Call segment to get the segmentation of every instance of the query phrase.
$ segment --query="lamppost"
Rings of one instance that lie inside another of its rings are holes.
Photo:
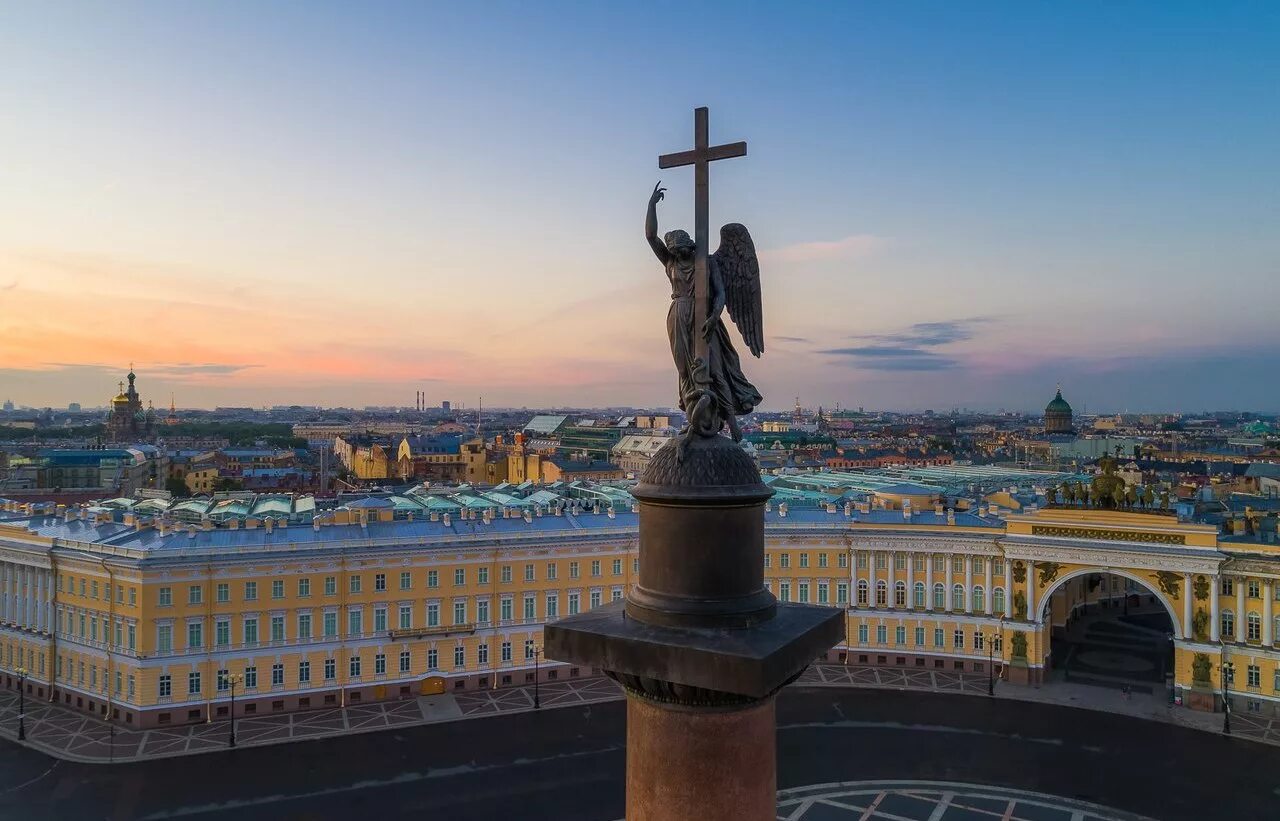
[[[25,729],[25,679],[29,672],[25,667],[19,666],[15,671],[19,678],[19,692],[20,696],[19,711],[19,719],[17,739],[20,741],[25,740],[26,736]]]
[[[539,678],[539,660],[543,651],[542,647],[534,645],[533,654],[535,665],[534,692],[534,703],[533,705],[535,709],[540,709]]]
[[[1229,661],[1224,661],[1221,666],[1222,676],[1222,693],[1224,718],[1223,733],[1228,736],[1231,735],[1230,722],[1229,718],[1231,709],[1229,698],[1229,683],[1233,677],[1234,663]]]
[[[230,689],[230,712],[229,716],[230,720],[229,748],[236,748],[234,702],[236,685],[243,681],[243,675],[239,674],[228,674],[225,679]]]
[[[989,675],[989,680],[988,695],[994,697],[994,654],[996,633],[992,632],[987,635],[987,640],[989,659],[988,667]]]

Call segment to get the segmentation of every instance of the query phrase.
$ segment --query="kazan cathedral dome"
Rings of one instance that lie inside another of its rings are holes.
[[[1057,434],[1070,434],[1074,432],[1073,425],[1073,412],[1071,406],[1063,399],[1060,386],[1055,396],[1046,407],[1044,415],[1045,433],[1050,435]]]

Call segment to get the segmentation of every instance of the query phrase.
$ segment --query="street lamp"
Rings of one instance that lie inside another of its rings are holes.
[[[987,640],[989,659],[988,667],[989,675],[989,680],[988,695],[994,697],[994,651],[996,634],[993,632],[988,634]]]
[[[1233,677],[1234,663],[1229,661],[1224,661],[1221,666],[1222,676],[1222,691],[1224,718],[1223,733],[1228,736],[1231,736],[1230,722],[1229,718],[1231,709],[1229,699],[1229,682]]]
[[[19,712],[19,719],[17,739],[20,741],[25,740],[26,736],[25,727],[25,679],[29,672],[27,668],[19,666],[15,671],[19,678],[19,691],[20,695]]]
[[[230,712],[229,716],[230,720],[229,748],[236,748],[235,725],[235,716],[234,707],[235,689],[237,684],[243,681],[243,675],[239,674],[229,674],[224,678],[230,689]]]
[[[542,648],[538,646],[533,647],[533,653],[535,665],[534,692],[534,709],[540,709],[539,678],[539,659],[542,653]]]

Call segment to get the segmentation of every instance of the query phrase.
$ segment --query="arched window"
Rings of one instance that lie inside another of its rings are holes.
[[[1246,636],[1248,641],[1260,641],[1261,637],[1261,616],[1256,612],[1249,612],[1247,615],[1247,632]]]
[[[887,606],[887,584],[883,579],[876,582],[876,606]]]
[[[979,585],[973,588],[972,595],[972,610],[975,612],[983,612],[985,608],[985,592],[983,587]]]
[[[896,607],[906,607],[906,584],[902,581],[895,582],[894,601]]]
[[[857,604],[864,606],[868,604],[868,582],[864,579],[857,582]]]
[[[945,607],[945,588],[943,584],[938,583],[934,585],[933,594],[934,603],[933,604],[934,608],[940,610]]]
[[[963,610],[965,601],[965,587],[961,584],[955,584],[952,589],[952,610]]]
[[[1003,588],[998,587],[993,590],[992,598],[993,604],[993,610],[999,614],[1003,614],[1005,609],[1005,592]]]
[[[1224,638],[1235,636],[1234,625],[1235,620],[1233,612],[1229,610],[1225,610],[1221,612],[1221,636]]]
[[[924,582],[916,582],[914,586],[914,607],[919,608],[924,608],[926,601],[926,588]]]

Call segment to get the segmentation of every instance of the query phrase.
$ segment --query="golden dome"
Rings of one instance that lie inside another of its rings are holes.
[[[112,405],[127,405],[129,402],[129,398],[125,394],[121,393],[116,396],[112,401]]]

